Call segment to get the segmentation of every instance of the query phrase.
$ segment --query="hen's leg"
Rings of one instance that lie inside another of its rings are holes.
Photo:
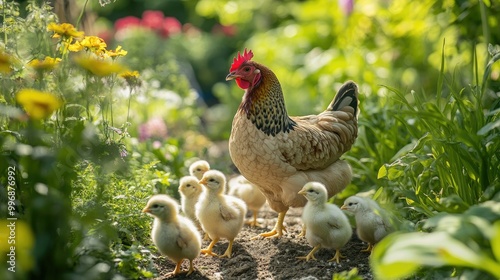
[[[202,249],[201,252],[203,254],[214,256],[217,256],[217,254],[213,253],[212,250],[214,246],[219,240],[219,238],[214,238],[207,248],[206,249]]]
[[[310,252],[308,255],[300,257],[296,257],[299,259],[303,259],[307,261],[309,261],[311,259],[316,260],[315,256],[314,258],[314,253],[318,250],[320,249],[321,245],[316,245]]]
[[[262,233],[258,236],[267,237],[276,237],[278,238],[282,236],[284,230],[286,233],[286,229],[283,225],[284,219],[287,211],[283,211],[278,214],[278,219],[276,224],[274,228],[270,232]]]

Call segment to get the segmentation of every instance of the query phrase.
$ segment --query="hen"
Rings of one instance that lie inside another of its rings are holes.
[[[351,169],[348,163],[339,158],[352,147],[357,135],[358,87],[353,81],[344,84],[326,110],[317,115],[294,117],[288,116],[280,83],[274,73],[262,64],[252,61],[253,53],[245,49],[243,55],[239,53],[233,62],[226,80],[235,80],[238,86],[245,91],[240,105],[234,117],[229,142],[230,155],[234,163],[244,177],[258,186],[265,196],[271,208],[279,213],[277,223],[272,231],[260,235],[266,237],[275,236],[280,237],[283,233],[283,221],[289,207],[303,207],[306,203],[306,199],[297,193],[307,182],[314,181],[324,184],[330,197],[344,189],[349,183],[352,176]]]

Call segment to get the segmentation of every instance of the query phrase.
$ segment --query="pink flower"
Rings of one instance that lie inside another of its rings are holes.
[[[172,35],[173,34],[180,33],[182,30],[182,26],[180,22],[176,18],[172,17],[165,17],[163,21],[161,35],[164,37],[168,37]]]
[[[163,22],[164,16],[163,12],[159,11],[149,10],[145,10],[142,15],[142,19],[141,23],[144,27],[152,29],[152,30],[161,31],[163,26]]]
[[[159,117],[155,117],[150,119],[145,123],[141,124],[139,127],[139,139],[141,142],[150,139],[161,139],[159,140],[166,138],[168,134],[167,126],[163,119]]]
[[[139,18],[132,16],[129,16],[121,18],[117,20],[116,19],[114,26],[115,26],[115,30],[118,31],[131,27],[135,27],[140,26],[141,21]]]
[[[339,4],[343,12],[346,16],[349,16],[352,12],[354,8],[354,0],[339,0]]]
[[[236,26],[232,25],[226,25],[216,24],[212,29],[212,33],[217,34],[222,34],[226,36],[231,37],[235,35],[237,31],[237,30]]]

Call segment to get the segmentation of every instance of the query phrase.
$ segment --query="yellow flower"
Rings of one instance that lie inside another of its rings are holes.
[[[84,39],[79,42],[79,44],[85,48],[87,50],[99,55],[105,53],[107,45],[103,39],[95,36],[85,36]]]
[[[116,57],[123,56],[127,55],[128,52],[124,50],[123,50],[121,46],[116,46],[118,47],[114,50],[108,50],[107,52],[108,56],[112,57]]]
[[[12,71],[11,66],[11,60],[10,56],[0,51],[0,72],[3,73],[9,73]]]
[[[43,60],[35,59],[27,64],[37,70],[51,70],[55,68],[61,60],[60,58],[53,58],[48,56]]]
[[[126,68],[120,64],[92,58],[80,56],[80,57],[75,58],[76,63],[93,74],[101,77],[108,76],[114,74],[120,73],[126,70]]]
[[[67,46],[68,50],[74,52],[78,52],[84,49],[84,47],[79,43],[81,42],[77,41],[76,42],[72,44],[68,44]]]
[[[43,92],[33,89],[23,89],[18,92],[16,98],[18,103],[22,105],[24,109],[31,118],[36,119],[42,119],[47,118],[51,116],[53,112],[62,106],[62,102],[59,98],[52,94],[47,92]]]
[[[53,31],[55,33],[52,38],[58,38],[62,37],[67,38],[75,37],[76,38],[80,38],[84,36],[84,32],[82,31],[77,31],[75,27],[71,24],[67,23],[58,24],[54,23],[50,23],[47,28],[49,31]]]
[[[120,72],[119,76],[125,79],[128,84],[132,87],[133,86],[140,85],[139,74],[139,72],[137,71],[125,71],[121,73]]]

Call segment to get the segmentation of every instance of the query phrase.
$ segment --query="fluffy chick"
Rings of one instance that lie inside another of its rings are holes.
[[[217,255],[211,251],[214,246],[221,238],[225,238],[229,240],[229,244],[225,253],[219,257],[231,257],[233,243],[235,238],[242,228],[247,208],[244,202],[238,198],[224,194],[226,182],[224,174],[216,170],[210,170],[204,174],[200,182],[204,187],[204,191],[196,205],[196,214],[204,231],[208,234],[212,241],[206,249],[201,250],[202,253],[209,255]]]
[[[201,227],[195,213],[195,206],[198,201],[201,194],[203,190],[201,185],[199,183],[198,179],[194,176],[185,176],[180,179],[179,188],[178,188],[181,198],[181,209],[185,216],[195,223],[200,229]]]
[[[242,175],[239,175],[229,180],[228,185],[229,190],[228,194],[239,198],[243,200],[247,205],[248,209],[252,211],[253,218],[251,222],[246,222],[251,226],[257,226],[257,216],[259,211],[266,201],[266,198],[258,188],[258,187],[250,182]]]
[[[318,182],[310,182],[305,184],[303,188],[298,193],[304,195],[307,201],[303,211],[302,218],[304,225],[307,230],[305,236],[309,243],[313,248],[308,255],[299,258],[307,261],[311,259],[315,260],[314,253],[322,247],[336,250],[335,256],[328,261],[335,261],[339,263],[342,256],[340,250],[350,239],[352,235],[352,229],[346,216],[336,205],[327,203],[328,194],[325,186]]]
[[[189,269],[186,274],[189,275],[194,271],[193,260],[200,254],[201,242],[201,238],[193,223],[187,218],[178,215],[179,207],[178,203],[167,195],[153,195],[149,200],[142,212],[147,213],[155,218],[151,234],[153,242],[159,250],[161,254],[165,255],[176,263],[176,267],[172,273],[174,275],[181,273],[181,265],[184,259],[189,259]]]
[[[351,196],[345,200],[341,209],[354,214],[356,222],[356,228],[357,236],[363,241],[369,243],[368,247],[362,252],[371,252],[373,246],[393,230],[391,225],[387,218],[386,214],[374,200],[367,198],[356,196]]]
[[[190,175],[196,177],[200,181],[203,176],[203,174],[209,170],[210,170],[210,165],[207,161],[203,160],[197,160],[190,165],[189,170]]]

